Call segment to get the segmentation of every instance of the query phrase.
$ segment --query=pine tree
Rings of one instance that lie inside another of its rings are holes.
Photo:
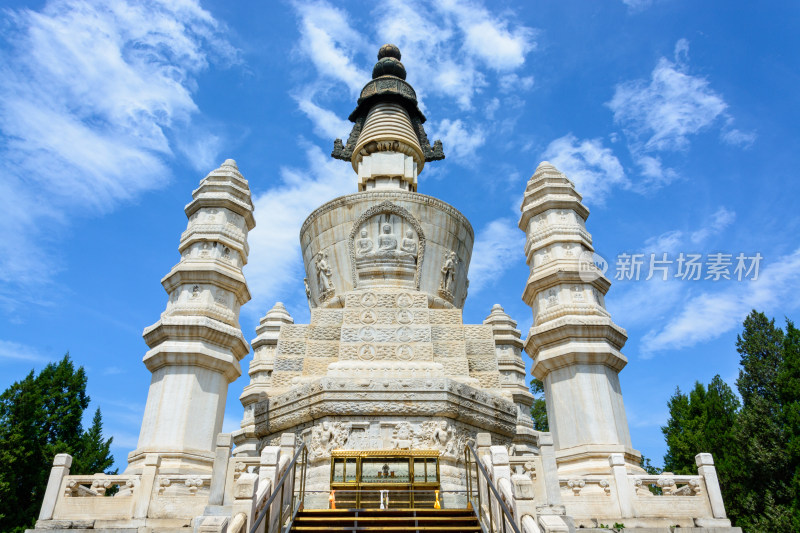
[[[67,353],[60,362],[48,364],[37,376],[32,371],[23,379],[10,386],[0,397],[0,531],[22,531],[27,527],[33,527],[40,508],[53,458],[58,453],[70,453],[75,459],[70,472],[77,474],[88,474],[106,470],[113,462],[109,449],[111,439],[103,440],[101,415],[98,408],[91,427],[85,432],[82,427],[83,413],[91,401],[86,392],[86,375],[82,366],[76,370]]]
[[[786,332],[784,338],[782,363],[778,373],[778,396],[782,407],[781,414],[781,422],[784,429],[783,433],[786,440],[785,447],[788,457],[790,478],[787,482],[789,486],[791,514],[790,514],[791,530],[800,531],[800,329],[796,328],[792,322],[787,320]]]
[[[730,387],[717,374],[707,388],[698,381],[689,395],[683,394],[678,388],[668,403],[670,414],[667,425],[662,428],[669,449],[664,457],[664,469],[678,474],[692,474],[696,472],[695,454],[702,452],[712,453],[716,457],[727,457],[734,444],[732,439],[739,402]],[[723,481],[724,465],[718,464],[718,470]]]
[[[534,395],[534,401],[531,408],[531,417],[533,418],[534,428],[539,431],[549,431],[549,425],[547,416],[546,403],[544,396],[544,386],[541,380],[534,378],[531,382],[530,387],[531,391]]]
[[[724,459],[729,465],[729,485],[726,489],[726,504],[737,525],[748,531],[778,532],[791,530],[789,505],[790,499],[791,465],[790,456],[785,447],[787,435],[784,425],[779,391],[778,376],[784,361],[784,332],[762,313],[753,310],[744,321],[742,334],[738,336],[736,344],[741,366],[737,386],[743,402],[733,437],[736,445],[731,454]]]

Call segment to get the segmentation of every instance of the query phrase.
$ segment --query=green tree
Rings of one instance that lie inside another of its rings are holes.
[[[784,332],[762,313],[753,310],[744,321],[742,334],[738,336],[736,345],[741,365],[737,385],[743,404],[738,416],[733,438],[736,444],[730,455],[720,459],[727,465],[726,480],[728,484],[724,492],[729,513],[737,525],[748,531],[778,532],[791,530],[790,487],[792,469],[790,455],[786,448],[786,432],[779,389],[778,377],[784,365]]]
[[[730,387],[717,374],[707,387],[697,381],[693,390],[687,396],[678,389],[668,402],[670,416],[666,425],[662,429],[668,448],[664,458],[664,470],[680,474],[688,474],[696,472],[695,454],[708,451],[718,457],[726,457],[735,445],[732,439],[739,402]],[[723,468],[718,464],[721,480]]]
[[[548,422],[545,397],[544,396],[544,386],[541,380],[534,378],[531,382],[530,389],[534,396],[534,401],[531,408],[531,416],[533,420],[534,428],[539,431],[549,431],[549,426]]]
[[[32,370],[24,379],[11,385],[0,397],[0,531],[21,531],[34,525],[45,490],[53,458],[56,453],[69,453],[75,458],[71,472],[78,474],[87,474],[105,470],[114,462],[109,451],[111,439],[103,440],[100,410],[96,412],[92,426],[85,432],[82,426],[82,416],[90,401],[86,391],[86,375],[82,366],[76,370],[67,353],[60,362],[48,364],[37,376]]]

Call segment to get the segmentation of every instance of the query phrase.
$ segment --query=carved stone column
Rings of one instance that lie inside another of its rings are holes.
[[[494,304],[490,314],[482,323],[492,326],[498,367],[501,377],[501,389],[508,399],[514,402],[518,410],[516,435],[514,439],[516,455],[533,453],[537,438],[534,431],[530,412],[533,401],[533,396],[528,389],[525,379],[526,375],[525,366],[521,355],[523,348],[520,331],[516,329],[517,322],[508,315],[500,304]]]
[[[240,399],[244,409],[244,414],[240,430],[233,433],[233,438],[236,445],[235,456],[258,456],[257,448],[258,442],[255,432],[254,410],[257,402],[265,400],[272,390],[272,376],[274,369],[275,358],[281,326],[294,324],[294,320],[288,312],[283,303],[277,302],[273,308],[262,318],[259,325],[256,329],[257,337],[251,341],[254,355],[249,367],[250,384],[245,387]]]
[[[550,429],[553,435],[560,472],[589,473],[607,471],[608,454],[621,452],[630,466],[638,469],[640,454],[632,449],[618,375],[628,361],[620,351],[627,339],[626,332],[612,321],[604,305],[604,297],[611,283],[593,264],[591,237],[584,225],[589,213],[572,182],[549,163],[542,162],[526,186],[519,226],[527,235],[525,253],[531,272],[522,299],[532,307],[534,320],[525,348],[534,360],[532,373],[544,382]]]
[[[239,172],[235,162],[230,159],[203,179],[185,210],[189,222],[179,244],[180,261],[161,281],[169,296],[166,309],[157,323],[145,329],[143,336],[150,349],[144,357],[144,364],[153,373],[137,449],[130,454],[128,472],[141,472],[147,454],[156,454],[160,459],[161,468],[179,473],[210,472],[214,459],[215,439],[222,427],[228,384],[241,375],[239,362],[250,350],[241,332],[238,319],[240,307],[251,298],[242,271],[248,255],[247,234],[255,225],[248,183]]]

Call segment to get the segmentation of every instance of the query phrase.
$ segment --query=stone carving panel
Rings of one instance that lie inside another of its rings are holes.
[[[385,201],[369,209],[358,218],[354,224],[349,237],[349,252],[352,269],[353,287],[358,288],[390,284],[397,286],[406,286],[410,288],[419,289],[421,267],[425,250],[425,237],[419,222],[405,209],[389,201]],[[362,306],[368,306],[362,301]]]
[[[312,429],[310,443],[308,443],[310,459],[322,459],[329,458],[331,450],[344,448],[349,438],[352,428],[351,423],[335,422],[331,423],[326,421]]]

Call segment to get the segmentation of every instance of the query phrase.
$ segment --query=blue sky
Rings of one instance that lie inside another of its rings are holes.
[[[613,284],[606,301],[615,321],[628,330],[627,365],[620,376],[634,445],[659,464],[665,449],[659,427],[667,421],[666,401],[678,385],[684,389],[719,374],[733,386],[739,362],[734,343],[743,317],[754,307],[778,318],[797,316],[800,305],[799,168],[800,76],[797,57],[800,5],[789,2],[658,0],[567,0],[556,2],[320,2],[75,1],[20,2],[4,1],[0,66],[0,205],[4,223],[0,246],[0,388],[68,352],[87,370],[93,406],[101,407],[119,467],[136,444],[150,376],[141,361],[146,349],[140,332],[158,319],[168,299],[158,281],[179,258],[176,245],[187,222],[182,210],[200,179],[227,158],[236,159],[253,192],[257,226],[250,236],[250,262],[244,270],[254,299],[242,309],[241,326],[251,340],[258,320],[277,301],[283,301],[297,322],[308,321],[298,240],[299,225],[315,207],[334,197],[356,191],[356,177],[347,163],[329,158],[333,139],[350,133],[347,118],[384,42],[400,46],[410,82],[420,95],[429,139],[443,139],[447,160],[426,165],[418,190],[451,203],[471,219],[476,235],[464,322],[478,323],[500,302],[527,333],[532,312],[520,299],[527,276],[523,233],[516,228],[524,185],[540,161],[547,158],[575,182],[592,214],[587,222],[598,253],[608,261]],[[731,254],[730,280],[681,280],[673,263],[664,282],[659,274],[645,282],[651,253],[674,261],[681,255]],[[238,428],[249,357],[243,361],[244,376],[231,385],[224,429]],[[614,280],[619,254],[644,254],[641,279]],[[735,280],[736,255],[753,257],[760,253],[759,273]]]

